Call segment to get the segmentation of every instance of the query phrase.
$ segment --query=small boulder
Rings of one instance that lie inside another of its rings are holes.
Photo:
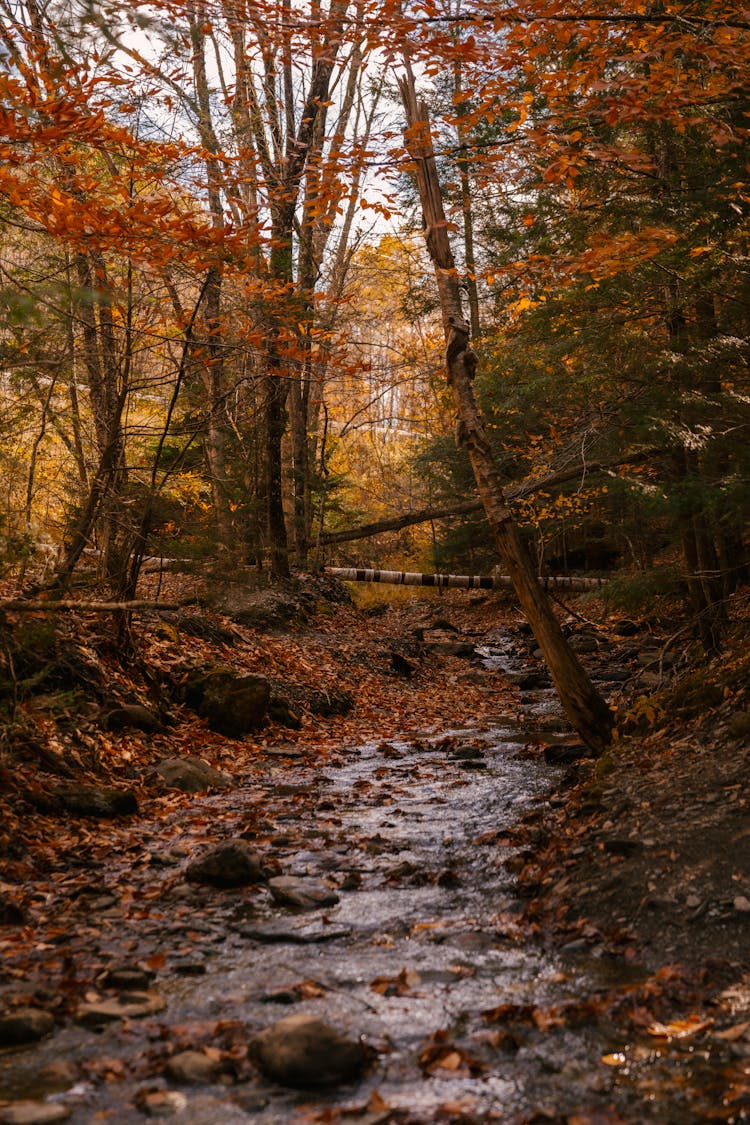
[[[321,907],[334,905],[339,902],[339,896],[325,884],[314,879],[289,876],[279,876],[270,879],[268,883],[269,890],[275,901],[282,905],[294,907],[305,910],[317,909]]]
[[[188,880],[223,888],[239,887],[265,881],[271,873],[268,869],[263,856],[242,839],[225,841],[211,848],[188,865],[185,875]]]
[[[240,738],[246,733],[259,729],[266,720],[271,694],[270,684],[266,676],[250,674],[240,676],[232,669],[221,667],[194,670],[189,673],[183,688],[186,703],[207,721],[211,729],[232,738]]]
[[[21,1045],[39,1041],[54,1030],[54,1019],[51,1014],[44,1010],[30,1007],[22,1007],[0,1016],[0,1047]]]
[[[297,1014],[285,1018],[273,1024],[251,1040],[249,1047],[250,1056],[264,1076],[284,1086],[299,1089],[327,1087],[355,1080],[362,1072],[366,1059],[361,1043],[347,1038],[319,1019],[303,1014]]]
[[[165,1072],[168,1077],[176,1082],[188,1085],[198,1085],[212,1082],[220,1069],[220,1063],[203,1052],[195,1050],[185,1050],[171,1057],[166,1064]]]
[[[161,725],[156,715],[149,708],[137,703],[127,704],[113,708],[104,715],[104,724],[107,729],[115,731],[130,727],[147,732],[153,732],[159,730]]]
[[[168,787],[174,788],[186,793],[193,794],[204,792],[209,789],[229,789],[232,784],[231,779],[225,774],[215,769],[201,759],[196,757],[162,759],[155,767],[156,771]]]

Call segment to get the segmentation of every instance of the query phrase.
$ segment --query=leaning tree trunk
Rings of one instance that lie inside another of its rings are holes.
[[[434,155],[427,108],[417,99],[412,71],[406,59],[407,76],[399,82],[407,123],[406,146],[415,167],[417,186],[424,217],[426,243],[435,268],[446,339],[446,367],[458,418],[458,439],[468,452],[479,492],[496,544],[521,606],[543,654],[564,709],[572,724],[586,744],[599,752],[611,741],[613,715],[566,641],[546,594],[539,582],[505,496],[499,471],[485,430],[472,385],[477,360],[469,345],[469,327],[463,319],[460,286],[449,239]]]

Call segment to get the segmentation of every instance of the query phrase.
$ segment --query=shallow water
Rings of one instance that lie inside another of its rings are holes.
[[[293,1012],[308,1011],[372,1046],[376,1060],[358,1086],[313,1096],[285,1091],[262,1081],[184,1088],[176,1121],[206,1125],[253,1121],[261,1125],[282,1125],[329,1108],[351,1121],[370,1121],[344,1111],[362,1110],[373,1091],[390,1107],[395,1119],[412,1122],[526,1120],[536,1112],[564,1115],[582,1107],[606,1108],[616,1091],[619,1076],[600,1061],[614,1047],[609,1029],[596,1025],[540,1029],[529,1024],[506,1041],[482,1014],[505,1003],[543,1008],[625,979],[634,970],[607,957],[584,952],[566,962],[544,952],[520,924],[521,910],[506,863],[515,850],[498,839],[547,793],[555,772],[519,754],[528,735],[501,715],[496,725],[427,732],[418,740],[367,743],[344,752],[320,769],[295,763],[292,811],[276,797],[281,777],[288,786],[289,765],[263,765],[246,781],[254,793],[265,786],[272,819],[282,837],[275,853],[286,874],[317,876],[341,887],[339,904],[322,910],[298,912],[276,906],[265,890],[223,892],[184,884],[172,871],[148,870],[151,898],[143,904],[115,905],[105,931],[107,954],[113,963],[164,956],[155,985],[168,1004],[161,1014],[94,1032],[69,1023],[36,1047],[0,1053],[0,1098],[43,1097],[69,1105],[73,1125],[105,1121],[128,1123],[145,1120],[132,1101],[138,1090],[170,1087],[158,1071],[168,1043],[191,1046],[191,1026],[208,1021],[238,1021],[250,1034]],[[197,800],[170,822],[172,845],[197,821],[243,817],[243,788]],[[437,1035],[466,1055],[457,1070],[420,1067],[420,1055]],[[66,1091],[40,1079],[40,1069],[60,1058],[75,1062],[85,1079]],[[85,917],[80,932],[68,936],[68,954],[79,962],[103,946],[101,936],[87,936]],[[315,981],[321,995],[286,1004],[272,998],[302,981]],[[505,642],[484,649],[483,660],[507,669],[513,659]],[[164,822],[142,823],[142,834],[158,839]],[[536,696],[537,715],[550,711],[550,694]],[[692,1119],[675,1113],[656,1120],[678,1123]],[[114,1060],[109,1078],[100,1060]],[[295,832],[284,845],[284,823]]]

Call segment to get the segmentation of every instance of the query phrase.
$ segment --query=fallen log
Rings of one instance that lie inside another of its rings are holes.
[[[0,602],[0,611],[27,612],[55,612],[60,610],[90,612],[143,612],[150,611],[157,612],[174,611],[182,608],[179,603],[158,602],[139,600],[118,602],[63,600],[36,600],[12,599]]]
[[[505,575],[484,576],[390,571],[361,568],[341,568],[327,567],[324,572],[343,581],[358,582],[366,582],[429,587],[481,589],[490,589],[513,586],[512,579]],[[541,576],[537,579],[545,589],[561,589],[575,591],[585,591],[598,589],[607,584],[608,579],[564,576]]]

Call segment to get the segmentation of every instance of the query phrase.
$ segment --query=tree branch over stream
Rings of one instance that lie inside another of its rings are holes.
[[[477,513],[483,511],[483,503],[478,499],[464,501],[447,507],[430,507],[341,531],[324,533],[321,537],[321,543],[326,546],[368,538],[387,532],[396,531],[430,521]],[[643,463],[662,451],[651,447],[631,454],[627,457],[608,461],[597,461],[565,467],[539,478],[505,488],[505,496],[512,501],[529,496],[542,489],[569,482],[581,474],[604,472],[629,464]]]

